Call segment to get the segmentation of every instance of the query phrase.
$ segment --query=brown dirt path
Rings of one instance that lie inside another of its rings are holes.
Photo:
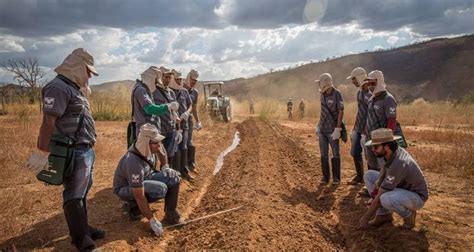
[[[304,150],[280,132],[274,125],[255,119],[248,119],[238,126],[241,137],[241,145],[229,155],[221,172],[215,177],[201,203],[190,217],[196,217],[242,205],[245,208],[217,217],[204,220],[177,230],[178,234],[167,246],[171,249],[283,249],[344,249],[343,237],[338,233],[334,219],[328,212],[334,202],[333,189],[324,187],[318,187],[318,170],[314,168],[314,163]]]

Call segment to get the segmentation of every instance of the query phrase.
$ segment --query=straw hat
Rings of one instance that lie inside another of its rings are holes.
[[[370,146],[377,145],[401,139],[401,136],[394,136],[391,129],[385,128],[381,128],[375,130],[371,132],[371,139],[373,140],[370,140],[365,143],[365,146]]]

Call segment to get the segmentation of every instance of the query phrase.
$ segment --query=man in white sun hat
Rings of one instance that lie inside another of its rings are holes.
[[[163,141],[163,145],[166,150],[168,164],[172,164],[173,156],[174,158],[175,149],[176,141],[175,143],[176,133],[176,120],[178,119],[177,110],[169,113],[164,113],[159,116],[161,125],[160,132],[165,138]],[[162,74],[161,82],[156,82],[156,89],[153,93],[153,97],[154,101],[159,105],[176,102],[176,97],[174,92],[169,87],[171,80],[171,71],[165,68],[161,68],[160,71],[164,71]]]
[[[418,164],[406,150],[398,146],[397,141],[401,136],[394,136],[391,129],[385,128],[381,128],[371,132],[371,140],[366,143],[376,156],[382,158],[386,161],[382,173],[371,169],[365,174],[364,179],[367,187],[374,199],[371,202],[368,210],[361,218],[359,224],[359,228],[365,228],[369,226],[379,226],[393,221],[392,212],[395,212],[403,218],[404,222],[401,228],[407,229],[411,229],[415,226],[416,216],[416,211],[423,207],[428,198],[428,188],[426,180]],[[374,219],[370,221],[374,214],[376,215]]]
[[[187,89],[184,86],[182,82],[182,77],[181,73],[173,69],[171,72],[173,77],[170,83],[170,88],[174,91],[177,101],[179,105],[178,113],[180,121],[178,125],[179,129],[177,130],[177,134],[175,152],[173,159],[172,167],[181,173],[182,178],[187,180],[191,182],[195,179],[190,173],[187,160],[188,160],[188,148],[187,146],[189,134],[189,126],[188,121],[190,118],[192,110],[192,100]],[[163,68],[166,72],[165,68]]]
[[[180,222],[180,216],[177,210],[177,206],[180,182],[179,173],[165,165],[158,171],[156,170],[159,162],[157,155],[162,149],[161,142],[164,138],[159,132],[155,125],[147,123],[141,126],[140,132],[136,142],[130,148],[120,161],[116,169],[113,181],[113,192],[123,201],[125,201],[124,207],[128,213],[131,220],[140,220],[142,215],[148,219],[151,228],[158,237],[163,231],[162,225],[155,217],[150,208],[149,204],[163,198],[165,199],[165,213],[164,222],[171,224],[175,224]]]
[[[193,132],[194,128],[199,131],[202,127],[202,124],[199,119],[198,110],[198,102],[199,94],[198,90],[196,86],[198,82],[199,75],[198,71],[192,69],[187,75],[185,80],[183,83],[184,87],[188,90],[192,103],[192,113],[188,119],[188,130],[187,153],[187,164],[190,170],[196,172],[196,164],[195,159],[196,149],[193,143]],[[193,121],[195,119],[196,124],[195,126]]]
[[[48,166],[49,157],[52,138],[59,135],[74,140],[73,150],[74,154],[72,175],[64,177],[63,183],[64,187],[62,205],[72,242],[78,250],[91,250],[95,248],[94,240],[105,237],[105,232],[88,224],[87,195],[93,183],[92,174],[94,168],[96,135],[95,124],[86,94],[89,89],[89,80],[93,75],[98,76],[97,71],[94,66],[94,58],[88,51],[82,48],[77,48],[62,61],[54,70],[58,75],[42,89],[43,105],[43,120],[41,125],[37,143],[38,153],[33,154],[27,166],[32,169],[42,169]]]
[[[382,71],[376,70],[370,72],[365,82],[372,94],[368,104],[367,126],[367,132],[371,132],[374,130],[381,128],[390,128],[394,132],[396,127],[397,107],[397,103],[393,95],[387,91]],[[368,168],[371,170],[379,170],[383,165],[383,159],[377,159],[370,149],[366,149]],[[370,139],[370,135],[368,135],[369,141]]]
[[[357,67],[352,70],[351,75],[346,78],[351,81],[354,86],[358,88],[357,95],[357,105],[358,107],[356,119],[354,126],[352,130],[351,139],[351,154],[353,158],[356,172],[356,176],[348,184],[354,185],[358,184],[363,183],[364,170],[363,163],[363,156],[362,156],[364,145],[366,139],[366,130],[368,107],[368,103],[371,96],[365,80],[367,78],[367,74],[365,68]]]
[[[159,115],[171,113],[178,110],[178,103],[174,101],[164,104],[156,104],[153,98],[153,93],[155,92],[157,84],[162,85],[162,72],[155,66],[151,66],[141,74],[141,80],[137,80],[132,89],[131,97],[132,103],[132,120],[136,125],[136,132],[135,137],[138,136],[141,126],[146,123],[150,123],[156,126],[160,131],[161,124]]]
[[[331,160],[331,164],[333,177],[333,185],[337,185],[340,183],[341,167],[339,140],[341,136],[344,105],[343,99],[341,93],[333,86],[332,77],[329,73],[323,73],[315,82],[319,84],[319,88],[321,105],[321,110],[320,119],[316,130],[319,140],[319,144],[321,156],[321,167],[323,176],[321,182],[326,184],[329,183],[330,176],[329,159],[329,144],[331,147],[333,156]]]

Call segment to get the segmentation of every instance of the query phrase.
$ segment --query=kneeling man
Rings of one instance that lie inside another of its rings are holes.
[[[113,183],[114,192],[121,200],[125,201],[125,205],[131,220],[140,220],[142,215],[149,220],[150,226],[156,235],[160,235],[163,231],[162,225],[154,216],[148,204],[163,198],[165,199],[165,216],[164,221],[169,224],[175,224],[180,222],[180,216],[176,209],[177,205],[180,181],[180,173],[170,168],[166,164],[162,166],[160,172],[155,169],[158,162],[157,157],[157,153],[164,150],[160,143],[165,137],[160,135],[157,128],[153,124],[145,123],[141,128],[136,143],[132,145],[120,161],[115,173]]]
[[[368,210],[360,220],[359,225],[360,228],[365,228],[369,225],[374,226],[379,226],[385,223],[393,221],[392,212],[395,212],[403,218],[404,223],[401,227],[405,229],[412,229],[415,225],[416,211],[422,208],[428,198],[428,188],[426,180],[419,166],[410,154],[404,149],[398,146],[396,141],[401,137],[393,135],[391,129],[385,128],[381,128],[371,132],[371,140],[364,144],[371,148],[375,155],[379,158],[384,158],[386,162],[380,172],[372,170],[370,170],[365,174],[364,179],[368,190],[374,198],[371,203]],[[375,213],[375,218],[369,222]]]

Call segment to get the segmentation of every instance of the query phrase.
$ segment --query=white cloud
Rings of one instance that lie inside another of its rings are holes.
[[[387,41],[390,45],[394,45],[399,41],[399,37],[395,36],[389,36],[389,39],[388,37]]]
[[[375,51],[384,50],[384,47],[380,45],[376,45],[375,47],[374,45],[374,49]]]
[[[25,50],[21,44],[24,40],[23,38],[15,36],[10,35],[6,35],[0,34],[0,53],[3,52],[24,52]]]
[[[27,55],[38,56],[45,67],[55,68],[74,48],[83,47],[89,50],[94,56],[100,76],[92,79],[92,84],[124,79],[134,79],[150,65],[163,65],[180,70],[185,75],[192,67],[201,73],[200,79],[205,80],[217,79],[223,80],[241,77],[248,77],[267,72],[271,69],[279,69],[305,62],[316,61],[343,55],[399,45],[401,41],[408,43],[423,38],[407,27],[391,32],[378,32],[368,29],[363,29],[354,23],[331,27],[322,27],[315,23],[297,26],[285,26],[274,29],[243,29],[232,25],[220,30],[194,28],[143,28],[127,31],[121,29],[100,27],[78,30],[72,33],[51,37],[10,39],[20,48],[24,49],[23,54],[16,54],[9,48],[9,54],[3,56],[18,55]]]

